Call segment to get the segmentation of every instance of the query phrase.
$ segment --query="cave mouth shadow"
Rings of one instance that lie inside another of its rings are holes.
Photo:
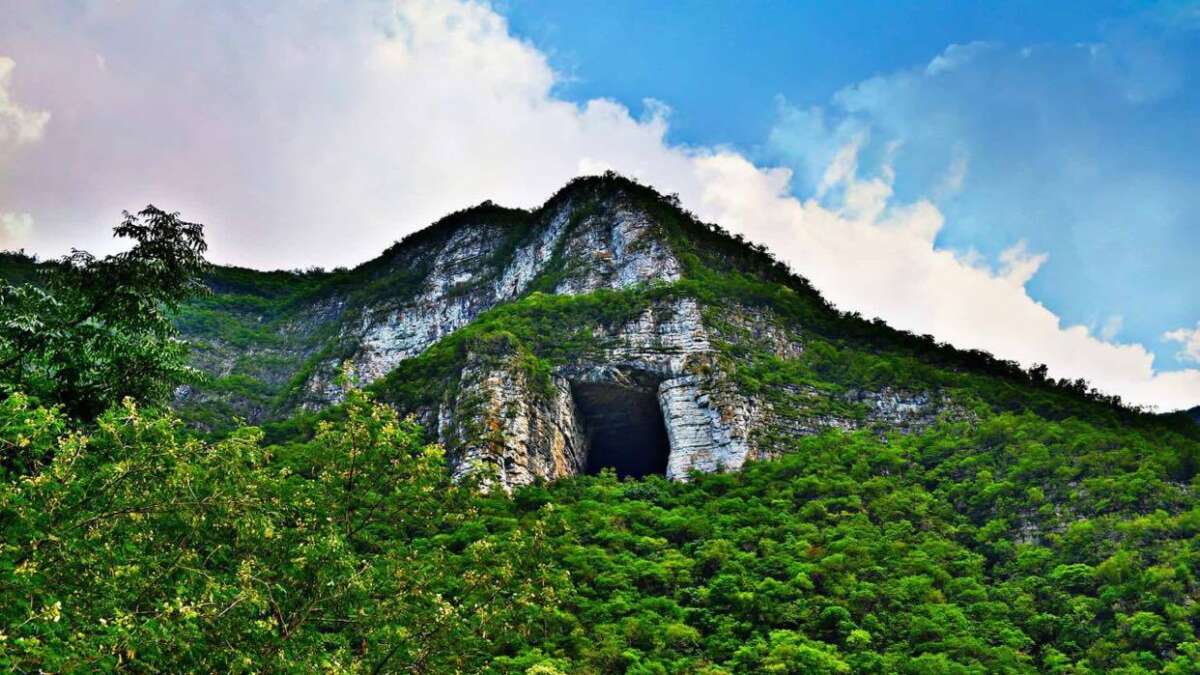
[[[581,382],[572,384],[572,392],[589,442],[585,472],[590,475],[598,474],[602,469],[611,467],[620,478],[665,475],[670,448],[669,438],[655,387],[638,387],[612,383]]]

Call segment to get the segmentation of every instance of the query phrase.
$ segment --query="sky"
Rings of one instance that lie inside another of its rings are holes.
[[[841,308],[1027,364],[1047,363],[1053,376],[1085,379],[1132,402],[1168,410],[1200,403],[1200,218],[1200,2],[1000,2],[690,3],[415,0],[248,2],[0,0],[0,246],[56,257],[75,246],[104,254],[121,211],[152,203],[204,223],[214,261],[269,269],[357,264],[446,213],[488,199],[514,206],[537,206],[573,176],[614,169],[679,197],[696,214],[767,245]]]

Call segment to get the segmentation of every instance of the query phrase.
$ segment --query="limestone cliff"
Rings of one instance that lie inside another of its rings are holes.
[[[686,271],[722,265],[743,276],[737,256],[746,256],[771,273],[775,264],[753,247],[723,238],[725,253],[704,249],[713,229],[687,231],[696,225],[670,201],[618,178],[579,180],[534,212],[485,205],[459,213],[406,240],[360,268],[302,280],[313,288],[272,303],[273,318],[226,307],[221,319],[263,334],[249,358],[230,331],[192,325],[189,335],[201,345],[197,363],[221,382],[248,376],[259,397],[233,396],[210,383],[179,392],[179,406],[186,412],[219,402],[255,420],[268,420],[301,408],[315,412],[340,401],[336,375],[345,361],[362,385],[377,386],[385,399],[416,415],[446,448],[455,475],[482,471],[505,488],[612,466],[622,473],[663,472],[668,478],[685,479],[691,471],[737,470],[748,460],[785,452],[788,439],[829,429],[878,428],[881,433],[929,425],[943,415],[967,415],[938,391],[897,387],[816,386],[798,380],[755,386],[747,376],[766,357],[784,365],[802,362],[811,334],[795,317],[782,317],[769,304],[745,302],[735,293],[711,298],[702,275]],[[518,330],[492,320],[486,338],[469,335],[494,314],[508,309],[512,326],[524,326],[530,312],[547,328]],[[620,311],[577,312],[577,305],[602,302],[618,305]],[[555,297],[561,321],[539,308]],[[216,283],[218,296],[241,297]],[[284,364],[265,374],[263,363]]]

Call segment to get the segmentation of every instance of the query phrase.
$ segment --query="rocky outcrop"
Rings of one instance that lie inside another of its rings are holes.
[[[750,438],[756,402],[716,386],[716,382],[688,375],[663,382],[660,389],[660,400],[670,439],[670,453],[665,474],[670,479],[685,479],[691,471],[708,472],[740,469],[751,453]]]
[[[531,235],[508,251],[502,247],[512,242],[506,230],[484,221],[466,223],[435,248],[406,256],[396,264],[427,267],[429,271],[414,295],[397,303],[384,302],[362,309],[360,321],[343,329],[339,341],[353,346],[350,360],[360,381],[367,384],[384,376],[399,363],[420,353],[436,341],[471,322],[486,310],[521,296],[552,263],[561,268],[561,277],[551,291],[561,294],[585,294],[602,288],[620,289],[651,282],[670,282],[680,279],[680,264],[659,235],[658,226],[648,215],[617,198],[593,207],[587,215],[580,216],[576,203],[566,201],[536,224]],[[306,386],[305,408],[314,409],[340,400],[340,393],[333,384],[341,360],[332,357],[315,372]]]
[[[656,234],[657,226],[647,213],[616,203],[606,213],[588,218],[580,229],[563,244],[563,257],[576,262],[575,273],[564,278],[555,288],[555,293],[572,294],[588,293],[601,288],[625,288],[641,283],[652,281],[672,282],[680,278],[680,263]]]
[[[486,480],[497,480],[505,488],[532,483],[536,479],[554,479],[582,473],[586,466],[588,446],[568,380],[553,376],[548,391],[533,382],[527,373],[511,362],[489,367],[476,362],[469,365],[462,371],[462,385],[454,399],[439,410],[437,430],[443,443],[453,449],[451,471],[458,478],[473,472],[482,472]]]
[[[923,429],[956,408],[941,396],[926,392],[852,390],[838,394],[839,404],[849,412],[830,414],[827,405],[776,405],[779,393],[747,395],[728,371],[737,366],[726,361],[714,345],[714,331],[706,325],[699,303],[686,298],[652,305],[631,322],[599,330],[604,349],[555,368],[549,388],[532,383],[516,359],[505,360],[486,369],[475,366],[465,368],[456,397],[442,405],[438,413],[439,440],[447,446],[453,470],[457,476],[481,470],[506,490],[538,480],[577,475],[593,465],[593,452],[604,451],[594,441],[610,421],[587,415],[577,403],[580,387],[606,384],[617,398],[622,390],[638,405],[654,407],[666,429],[663,474],[669,479],[686,480],[691,472],[738,470],[749,460],[775,457],[794,438],[834,429],[877,428],[904,431]],[[757,336],[771,345],[773,353],[795,356],[803,352],[799,337],[780,328],[757,326]],[[800,387],[784,393],[796,400],[827,404],[828,394]]]
[[[579,474],[608,464],[628,473],[655,471],[685,481],[690,473],[740,469],[747,461],[781,453],[796,437],[832,429],[881,428],[907,430],[931,425],[951,404],[935,393],[915,391],[821,391],[796,384],[749,389],[737,380],[741,361],[726,347],[737,344],[785,361],[804,357],[805,337],[802,327],[779,321],[767,307],[708,306],[685,294],[646,294],[657,298],[634,317],[586,326],[593,347],[556,360],[552,372],[532,371],[522,354],[470,353],[457,365],[445,391],[425,400],[415,413],[446,447],[451,471],[459,478],[476,472],[504,489]],[[535,291],[575,297],[605,289],[647,288],[680,280],[684,267],[662,223],[619,190],[605,195],[569,194],[530,214],[489,206],[458,213],[354,272],[358,287],[324,296],[278,327],[271,352],[260,353],[262,362],[292,362],[294,370],[271,380],[277,392],[294,375],[297,393],[284,400],[313,410],[341,400],[338,372],[346,360],[361,384],[373,383],[496,307]],[[232,372],[226,358],[233,350],[220,347],[206,353],[205,369],[219,376]],[[251,412],[264,418],[273,398],[263,395]],[[180,391],[180,400],[199,399],[205,392]],[[645,458],[623,456],[632,447]]]
[[[615,391],[627,390],[629,395],[650,394],[637,400],[652,402],[665,424],[669,446],[665,474],[672,478],[685,478],[690,470],[738,469],[748,456],[749,416],[744,412],[754,404],[738,395],[719,372],[707,367],[716,361],[696,301],[689,299],[651,306],[631,323],[601,331],[600,342],[607,345],[602,351],[556,368],[548,391],[536,389],[516,362],[510,359],[482,373],[476,368],[465,368],[458,395],[440,409],[439,438],[449,449],[454,472],[460,474],[486,466],[506,489],[541,478],[555,478],[584,472],[592,447],[590,442],[603,422],[585,419],[575,402],[576,389],[585,385],[610,385]]]

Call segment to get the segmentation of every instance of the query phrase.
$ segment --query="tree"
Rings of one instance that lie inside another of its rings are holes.
[[[182,221],[177,213],[167,213],[151,205],[135,215],[125,212],[123,222],[114,228],[114,236],[135,242],[128,251],[100,258],[79,249],[44,268],[42,283],[0,286],[0,385],[7,394],[20,390],[47,404],[61,404],[74,417],[91,419],[126,396],[152,403],[165,399],[178,384],[193,374],[187,364],[184,344],[178,340],[169,316],[184,300],[205,290],[200,278],[206,267],[203,225]]]

